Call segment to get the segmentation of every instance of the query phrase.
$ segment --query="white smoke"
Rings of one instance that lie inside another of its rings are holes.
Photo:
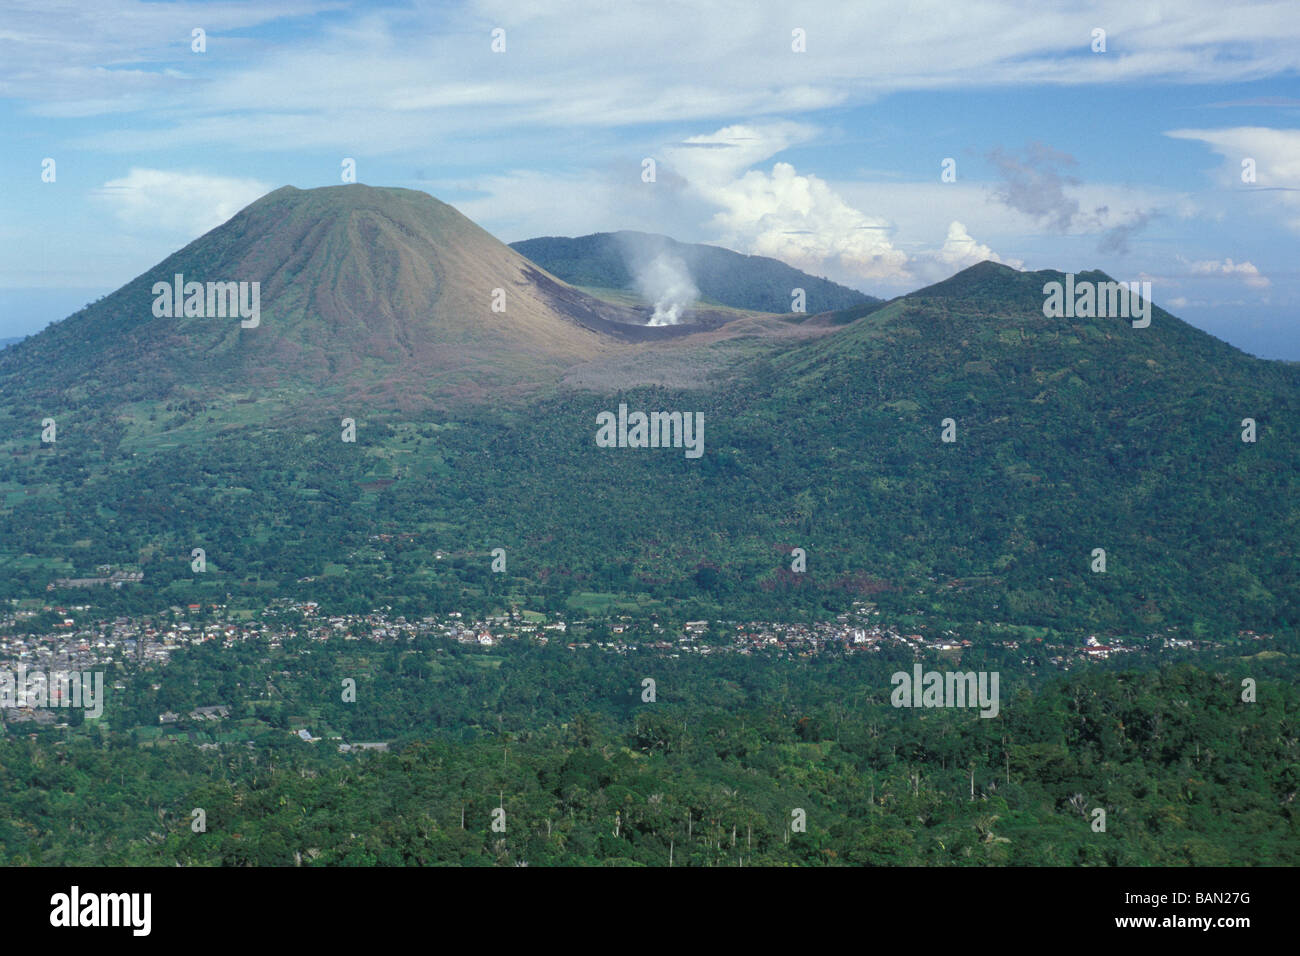
[[[678,325],[683,313],[698,299],[699,292],[692,280],[685,264],[679,257],[669,252],[660,252],[642,266],[634,266],[633,271],[635,282],[642,295],[655,303],[654,312],[647,324],[652,326]]]

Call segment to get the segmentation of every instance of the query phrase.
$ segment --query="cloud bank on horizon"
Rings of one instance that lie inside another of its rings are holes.
[[[1107,1],[1077,12],[1024,3],[822,3],[807,11],[772,3],[613,5],[582,0],[348,6],[311,0],[158,4],[116,0],[51,13],[46,3],[13,0],[0,33],[0,116],[8,133],[0,160],[9,187],[0,198],[0,335],[28,333],[82,304],[60,299],[110,291],[277,185],[338,185],[343,161],[354,160],[359,182],[423,189],[453,204],[504,240],[634,229],[770,256],[880,296],[899,294],[987,258],[1020,268],[1103,269],[1119,278],[1151,280],[1157,302],[1255,354],[1300,359],[1300,279],[1295,266],[1300,224],[1300,21],[1285,4],[1187,2],[1170,9]]]

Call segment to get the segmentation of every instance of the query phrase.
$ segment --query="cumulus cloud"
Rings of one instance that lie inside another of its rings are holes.
[[[718,243],[745,252],[779,259],[805,271],[861,287],[897,286],[942,278],[985,259],[1023,268],[1022,260],[1001,258],[991,247],[975,240],[961,221],[951,220],[920,228],[912,251],[901,249],[895,239],[896,222],[847,200],[835,186],[815,174],[799,172],[791,162],[777,161],[769,169],[755,168],[785,149],[821,137],[821,130],[804,124],[779,122],[727,126],[709,134],[692,136],[663,151],[668,167],[684,182],[686,190],[716,210],[706,224]],[[945,200],[957,194],[951,191],[939,193]]]
[[[718,233],[718,242],[747,252],[776,258],[809,272],[857,280],[906,278],[909,257],[890,243],[891,223],[866,214],[847,203],[826,181],[814,175],[799,174],[789,162],[776,162],[769,171],[747,168],[816,133],[814,129],[797,124],[780,124],[725,127],[712,134],[692,137],[665,152],[671,165],[693,191],[718,209],[708,225]]]
[[[934,257],[937,262],[952,271],[958,271],[980,262],[989,260],[1021,269],[1024,263],[1018,259],[1004,259],[988,246],[977,242],[968,232],[964,224],[954,220],[949,227],[946,240]]]
[[[130,230],[173,233],[183,238],[194,238],[222,224],[245,206],[271,190],[271,185],[251,179],[133,167],[126,176],[105,182],[93,195],[108,207],[123,226]]]
[[[711,224],[720,231],[724,240],[747,246],[753,253],[781,259],[807,271],[831,271],[850,274],[862,279],[903,277],[907,269],[907,254],[893,247],[888,237],[892,226],[885,220],[865,214],[846,203],[825,181],[814,175],[799,175],[791,164],[778,161],[769,173],[753,170],[713,194],[724,209],[714,216]]]
[[[952,220],[947,227],[946,236],[941,245],[918,248],[909,258],[909,269],[915,284],[941,281],[962,270],[984,261],[992,261],[1018,269],[1024,269],[1024,262],[1019,259],[1001,256],[991,246],[977,241],[961,221]]]
[[[1193,275],[1202,276],[1219,276],[1238,279],[1250,288],[1259,289],[1268,288],[1271,284],[1270,280],[1260,272],[1256,266],[1247,260],[1236,264],[1232,258],[1226,258],[1222,261],[1212,260],[1189,261],[1184,259]]]

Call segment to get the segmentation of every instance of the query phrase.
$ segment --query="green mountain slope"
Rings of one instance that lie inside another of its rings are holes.
[[[293,595],[364,609],[383,602],[416,611],[520,603],[561,609],[593,592],[698,614],[778,616],[836,610],[866,597],[900,613],[918,611],[977,633],[995,622],[1117,634],[1153,633],[1174,625],[1207,636],[1296,626],[1300,374],[1294,366],[1253,359],[1156,308],[1146,330],[1119,319],[1044,319],[1041,286],[1058,273],[1021,273],[986,262],[809,341],[760,340],[709,389],[593,388],[468,407],[451,416],[364,405],[355,445],[339,441],[339,406],[323,397],[301,399],[311,427],[277,428],[226,421],[205,425],[205,411],[173,405],[164,445],[125,441],[123,430],[79,428],[75,417],[54,448],[40,446],[36,422],[10,421],[29,437],[8,442],[0,467],[2,596],[22,596],[58,577],[106,563],[140,563],[150,587],[100,599],[171,603],[227,595],[254,603],[268,594]],[[701,412],[706,425],[703,456],[687,459],[682,449],[597,448],[596,415],[624,403],[632,410]],[[189,572],[189,551],[206,542],[214,570],[202,577]],[[376,534],[396,535],[402,543],[366,558]],[[490,573],[490,550],[509,553],[509,573]],[[791,572],[791,550],[807,551],[807,572]],[[1241,442],[1244,418],[1256,420],[1258,441]],[[943,419],[953,419],[956,442],[941,441]],[[1106,551],[1105,573],[1090,570],[1098,548]]]
[[[489,493],[458,482],[457,493],[476,498],[475,528],[492,527],[521,551],[520,575],[543,573],[575,591],[644,591],[662,597],[686,595],[735,614],[837,606],[864,597],[965,625],[1000,622],[1133,635],[1179,626],[1204,636],[1230,636],[1240,629],[1294,628],[1299,620],[1300,369],[1247,356],[1156,308],[1146,330],[1119,319],[1044,319],[1041,287],[1059,273],[1022,274],[988,263],[905,298],[818,340],[758,359],[713,391],[633,390],[567,397],[535,407],[527,419],[476,429],[511,467],[494,476]],[[706,452],[695,462],[675,450],[595,448],[594,416],[622,402],[632,409],[699,410],[706,421]],[[790,554],[798,546],[809,555],[806,573],[792,573]],[[1246,418],[1256,421],[1257,442],[1241,441]],[[953,419],[956,442],[942,442],[943,420]],[[1093,572],[1096,548],[1106,551],[1106,571]]]
[[[749,407],[774,422],[798,409],[803,431],[796,448],[810,475],[833,474],[833,481],[818,482],[805,517],[808,534],[821,530],[823,549],[878,552],[870,564],[881,577],[933,579],[934,607],[961,605],[982,618],[1064,624],[1073,619],[1123,631],[1215,620],[1295,626],[1298,604],[1300,370],[1291,364],[1257,361],[1155,307],[1149,329],[1135,329],[1124,319],[1049,319],[1042,317],[1043,283],[1064,279],[1060,273],[1023,273],[987,262],[893,303],[839,333],[779,358],[772,363],[773,395]],[[1091,572],[1094,548],[1107,551],[1107,572]],[[941,421],[955,422],[956,443],[941,443]],[[1241,441],[1245,418],[1256,420],[1257,442]],[[1105,281],[1100,272],[1077,277]]]

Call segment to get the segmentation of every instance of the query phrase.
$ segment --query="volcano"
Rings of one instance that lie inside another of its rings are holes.
[[[447,205],[420,191],[349,185],[303,190],[288,186],[275,190],[98,302],[4,352],[0,360],[0,396],[22,406],[52,410],[86,398],[121,406],[150,401],[205,399],[234,389],[252,396],[330,396],[404,410],[437,400],[485,401],[519,394],[634,343],[680,338],[736,320],[738,313],[701,310],[694,325],[647,329],[644,310],[594,297],[551,275]],[[183,282],[208,287],[227,283],[259,292],[260,314],[256,322],[193,310],[157,306],[157,291]]]

